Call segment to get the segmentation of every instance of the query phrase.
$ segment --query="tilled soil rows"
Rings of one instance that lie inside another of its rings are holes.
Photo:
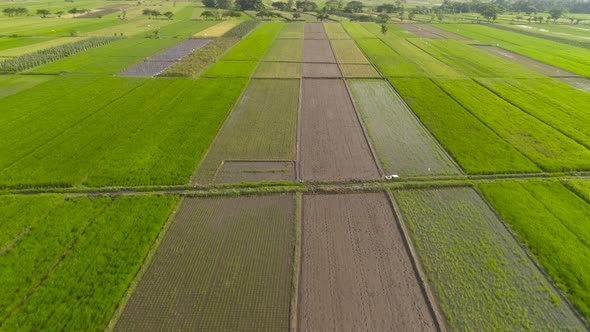
[[[393,212],[387,197],[382,193],[303,196],[301,273],[299,291],[299,327],[301,331],[382,331],[394,329],[401,331],[435,331],[436,326],[427,302],[420,287],[402,236],[395,222]]]
[[[303,68],[302,76],[305,78],[341,78],[342,76],[341,72],[337,64],[312,63],[302,63],[302,70]]]
[[[307,181],[338,181],[375,179],[379,177],[379,172],[364,133],[356,115],[353,105],[344,82],[338,79],[303,79],[302,103],[300,111],[300,179]]]
[[[289,328],[293,249],[293,222],[295,214],[295,201],[293,195],[272,195],[274,196],[221,198],[186,198],[156,252],[150,265],[141,279],[123,311],[114,331],[283,331]]]

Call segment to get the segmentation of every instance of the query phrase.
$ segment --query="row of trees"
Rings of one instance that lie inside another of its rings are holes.
[[[9,7],[4,9],[3,8],[3,13],[8,16],[17,16],[30,14],[27,8],[21,8]],[[43,18],[48,17],[52,13],[47,9],[37,9],[35,13]],[[82,14],[90,11],[87,9],[83,9],[73,8],[67,11],[69,13],[74,15],[78,14]],[[54,14],[58,17],[60,17],[66,12],[62,11],[57,11]]]
[[[164,16],[171,21],[174,15],[175,14],[170,11],[163,13],[157,10],[148,9],[144,9],[142,12],[143,15],[148,16],[148,18],[152,19],[153,18],[155,19],[160,17],[162,16]]]
[[[232,9],[235,7],[236,9],[244,11],[245,10],[262,10],[264,7],[262,0],[234,0],[236,1],[230,0],[202,0],[205,7],[221,9]]]

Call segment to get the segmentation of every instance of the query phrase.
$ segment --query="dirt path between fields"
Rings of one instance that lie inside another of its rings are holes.
[[[391,205],[384,193],[303,196],[301,275],[299,293],[299,331],[383,331],[387,330],[410,331],[436,331],[436,325],[418,281],[401,233],[396,225]]]

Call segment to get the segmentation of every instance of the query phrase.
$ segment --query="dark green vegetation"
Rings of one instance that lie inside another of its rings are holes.
[[[14,248],[0,258],[3,286],[10,285],[3,294],[3,322],[0,329],[4,331],[25,330],[99,330],[104,329],[114,311],[175,204],[176,197],[137,196],[116,198],[112,203],[110,198],[91,199],[82,198],[64,202],[56,208]],[[30,292],[23,302],[18,303]],[[6,317],[10,309],[12,314]],[[41,280],[45,274],[47,279]]]
[[[544,182],[530,181],[528,182],[506,182],[480,185],[479,187],[492,205],[517,234],[521,241],[528,247],[550,276],[567,295],[588,320],[590,320],[590,306],[588,300],[590,296],[590,266],[587,261],[590,256],[590,204],[557,182]]]
[[[584,330],[583,325],[569,309],[568,305],[560,300],[559,296],[483,200],[473,189],[458,188],[454,189],[395,191],[394,196],[399,206],[404,220],[408,225],[415,245],[423,263],[428,279],[432,284],[451,330]]]
[[[117,39],[116,37],[91,37],[93,38],[86,39],[63,45],[53,47],[26,54],[4,61],[0,61],[0,73],[16,73],[64,58],[68,57],[74,54],[82,52],[92,48],[96,48],[107,44]]]

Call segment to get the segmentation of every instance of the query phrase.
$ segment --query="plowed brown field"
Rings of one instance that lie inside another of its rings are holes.
[[[435,322],[416,277],[416,273],[396,222],[388,199],[382,192],[369,194],[303,195],[301,276],[299,291],[299,327],[301,331],[436,331]]]

